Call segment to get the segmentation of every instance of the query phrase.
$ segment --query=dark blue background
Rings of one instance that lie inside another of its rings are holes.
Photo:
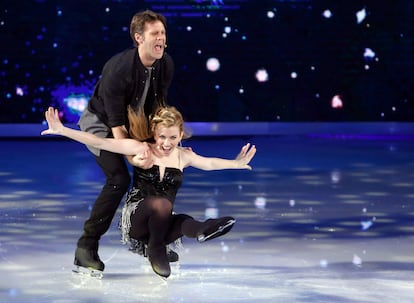
[[[229,1],[176,0],[164,1],[130,1],[126,0],[108,1],[69,1],[27,0],[23,1],[2,1],[0,13],[0,123],[40,123],[43,119],[43,112],[50,104],[60,108],[66,122],[75,122],[80,112],[68,105],[68,98],[85,102],[90,94],[106,60],[116,53],[132,45],[128,30],[130,19],[135,12],[148,8],[167,15],[168,52],[174,57],[176,71],[168,102],[179,107],[188,122],[197,121],[412,121],[414,116],[413,91],[414,40],[413,1],[314,1],[310,0],[272,1],[235,0]],[[211,57],[218,58],[222,66],[214,73],[206,69],[206,60]],[[254,75],[258,69],[265,69],[269,77],[267,82],[258,82]],[[341,95],[343,108],[332,108],[331,101],[334,95]],[[356,20],[356,13],[365,8],[367,16],[360,24]],[[373,58],[364,57],[365,47],[376,52]],[[327,8],[333,13],[331,19],[321,16]],[[231,32],[223,38],[225,26],[231,27]],[[266,17],[269,10],[275,14],[273,18]],[[291,78],[291,72],[297,72],[297,78]]]

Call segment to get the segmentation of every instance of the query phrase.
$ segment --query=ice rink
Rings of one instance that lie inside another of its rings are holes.
[[[184,184],[177,197],[175,211],[189,214],[199,219],[217,215],[233,215],[237,221],[232,231],[223,237],[201,244],[191,239],[184,239],[179,262],[172,266],[172,276],[165,281],[153,273],[147,259],[132,253],[121,243],[117,215],[110,230],[101,240],[99,253],[106,266],[102,280],[72,273],[75,245],[93,202],[103,183],[103,177],[92,157],[83,145],[53,138],[3,139],[0,143],[0,302],[42,303],[177,302],[261,302],[398,303],[411,303],[414,299],[414,135],[335,135],[325,134],[212,137],[196,137],[186,142],[198,154],[233,158],[245,142],[257,145],[257,153],[252,162],[253,171],[238,171],[234,170],[206,172],[188,168],[185,172]]]

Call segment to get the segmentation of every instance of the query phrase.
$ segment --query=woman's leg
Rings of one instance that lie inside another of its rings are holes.
[[[235,219],[231,217],[225,217],[214,219],[209,219],[203,222],[195,220],[195,219],[187,215],[183,214],[179,214],[177,215],[173,215],[171,222],[171,227],[168,232],[166,236],[166,244],[171,243],[177,239],[183,236],[191,238],[196,238],[200,242],[204,242],[215,238],[223,235],[229,232],[232,228],[235,222]]]
[[[147,197],[137,206],[135,213],[131,215],[131,222],[130,237],[139,240],[147,240],[148,244],[148,257],[154,271],[158,274],[164,277],[168,277],[170,274],[170,267],[166,251],[165,243],[165,239],[168,229],[169,229],[172,216],[172,204],[168,199],[157,197]]]
[[[180,238],[184,236],[183,232],[182,227],[185,221],[191,221],[189,222],[195,221],[191,216],[184,214],[173,214],[172,216],[171,223],[170,227],[166,235],[165,240],[166,244],[169,244]]]

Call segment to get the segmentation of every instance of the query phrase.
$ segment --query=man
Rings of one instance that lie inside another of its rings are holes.
[[[147,118],[160,105],[165,105],[168,89],[171,83],[174,71],[173,59],[165,52],[166,44],[166,18],[162,15],[149,10],[137,13],[133,16],[130,26],[130,34],[135,46],[116,55],[107,61],[103,68],[101,77],[97,83],[93,95],[79,121],[79,126],[83,130],[102,137],[127,138],[129,125],[127,116],[128,106],[132,107],[135,111],[142,110]],[[106,178],[106,182],[97,198],[91,211],[89,219],[85,222],[82,236],[78,240],[75,255],[74,264],[79,267],[87,268],[91,270],[103,271],[105,266],[98,256],[99,239],[109,228],[115,213],[123,197],[130,185],[130,176],[124,156],[91,147],[87,147],[94,155]],[[151,159],[143,157],[141,167],[147,168],[152,166]],[[170,259],[178,259],[178,255],[174,254]]]

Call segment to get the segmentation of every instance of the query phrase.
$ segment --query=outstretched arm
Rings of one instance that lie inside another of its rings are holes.
[[[105,150],[116,153],[127,155],[140,155],[140,157],[146,157],[149,151],[148,145],[133,139],[121,139],[101,138],[89,133],[65,127],[60,120],[58,110],[51,107],[45,112],[45,117],[49,128],[41,132],[41,135],[53,134],[63,136],[84,144],[92,146],[96,148]]]
[[[188,161],[186,166],[192,166],[199,169],[206,170],[212,170],[235,169],[246,169],[250,170],[252,169],[249,163],[256,153],[256,146],[249,143],[242,147],[240,152],[234,160],[212,157],[205,157],[198,155],[190,150],[182,151]]]

